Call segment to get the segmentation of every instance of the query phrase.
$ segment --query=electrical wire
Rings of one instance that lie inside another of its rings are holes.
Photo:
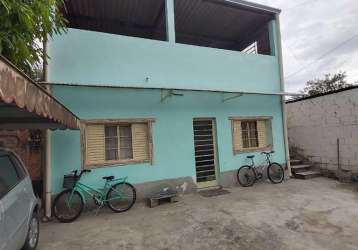
[[[291,78],[291,77],[296,75],[302,71],[306,69],[310,66],[318,62],[333,52],[342,47],[353,40],[357,38],[358,38],[358,33],[343,41],[333,48],[323,54],[313,61],[314,62],[309,63],[302,67],[298,70],[290,74],[285,77],[286,79]]]

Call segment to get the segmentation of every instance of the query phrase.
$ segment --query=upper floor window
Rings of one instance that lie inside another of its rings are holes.
[[[74,1],[64,1],[62,12],[69,22],[67,27],[74,28],[109,33],[130,36],[159,40],[166,40],[165,0],[108,0],[104,1],[82,0],[78,0]]]

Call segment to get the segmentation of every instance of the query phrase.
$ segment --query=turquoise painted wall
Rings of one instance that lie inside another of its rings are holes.
[[[100,186],[102,182],[100,177],[105,175],[128,176],[130,182],[137,183],[190,176],[195,177],[195,170],[192,119],[196,117],[215,117],[217,122],[218,151],[220,171],[227,171],[235,169],[246,163],[246,154],[234,156],[232,151],[231,122],[227,119],[231,116],[272,116],[273,140],[275,154],[273,159],[281,163],[285,161],[281,106],[279,96],[247,95],[222,103],[222,94],[216,93],[184,91],[182,97],[173,97],[162,103],[160,102],[161,92],[157,90],[139,90],[116,88],[105,88],[58,86],[53,86],[53,94],[72,111],[82,119],[98,119],[153,118],[157,119],[153,125],[154,159],[154,165],[141,164],[100,168],[85,177],[83,181]],[[62,176],[72,170],[80,167],[81,160],[80,145],[80,133],[76,131],[55,131],[52,135],[52,168],[53,192],[61,191]],[[258,155],[258,161],[263,160],[262,156]]]
[[[68,33],[54,38],[49,44],[49,54],[51,59],[49,63],[49,82],[68,83],[151,87],[183,88],[188,89],[207,89],[233,91],[272,92],[280,92],[279,66],[277,57],[265,55],[251,55],[239,52],[180,44],[169,42],[151,40],[75,29],[69,29]],[[274,22],[270,22],[271,44],[274,44],[276,31]]]

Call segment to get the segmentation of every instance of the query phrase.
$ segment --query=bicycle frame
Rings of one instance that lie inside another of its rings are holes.
[[[72,192],[68,201],[70,203],[72,199],[73,194],[77,191],[82,197],[85,204],[86,202],[85,194],[86,194],[94,199],[100,204],[110,201],[106,199],[106,196],[108,191],[113,185],[121,183],[125,183],[128,177],[124,177],[122,178],[118,178],[113,180],[107,181],[106,181],[102,190],[98,189],[92,187],[77,181],[73,189],[72,188]],[[122,194],[118,193],[118,197],[112,199],[110,200],[117,199],[121,199],[123,198]],[[70,204],[66,204],[69,206],[70,208]]]
[[[252,163],[251,166],[253,169],[255,173],[256,177],[257,180],[261,179],[263,176],[264,171],[272,164],[270,157],[272,155],[268,154],[265,154],[266,158],[265,160],[267,164],[265,165],[256,166],[254,160],[254,158],[251,159]]]

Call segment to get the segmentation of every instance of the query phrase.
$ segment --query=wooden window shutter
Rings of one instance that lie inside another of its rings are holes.
[[[87,125],[86,128],[86,164],[103,164],[105,161],[105,134],[104,125]]]
[[[231,122],[233,122],[233,143],[234,151],[239,151],[243,149],[242,140],[241,122],[242,121],[236,120]]]
[[[257,123],[257,129],[258,135],[259,147],[262,148],[267,147],[267,136],[266,125],[266,121],[264,120],[258,120]]]
[[[137,123],[133,123],[135,124],[132,124],[132,136],[133,146],[132,144],[133,150],[133,159],[136,160],[143,161],[145,160],[149,160],[149,141],[148,128],[148,124]]]

